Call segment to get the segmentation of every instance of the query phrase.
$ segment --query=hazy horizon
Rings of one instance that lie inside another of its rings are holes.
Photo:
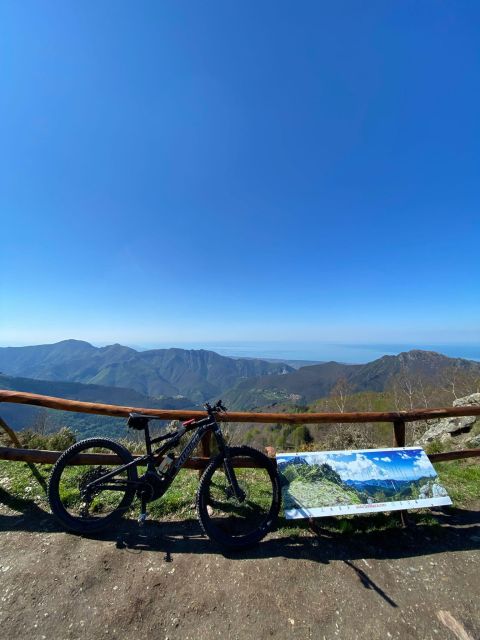
[[[368,344],[307,342],[303,341],[292,342],[284,341],[201,341],[187,342],[177,341],[175,342],[157,342],[145,344],[127,343],[119,343],[140,351],[154,349],[178,348],[187,349],[202,349],[214,351],[224,356],[306,361],[307,362],[323,362],[332,360],[349,364],[360,364],[372,361],[386,355],[394,355],[415,349],[438,352],[446,356],[480,361],[480,343],[463,344],[459,343],[455,344],[384,343],[380,344],[372,343]],[[118,341],[98,341],[84,340],[97,347],[102,347],[118,343]],[[16,347],[27,346],[38,346],[38,344],[54,344],[63,340],[53,342],[22,344],[0,344],[1,347],[12,346]],[[82,338],[67,338],[77,340]]]

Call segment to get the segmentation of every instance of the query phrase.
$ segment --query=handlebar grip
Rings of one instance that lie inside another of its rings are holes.
[[[225,406],[223,405],[221,400],[218,400],[212,407],[209,403],[205,403],[204,406],[207,411],[210,415],[217,412],[222,411],[226,412],[227,410]]]

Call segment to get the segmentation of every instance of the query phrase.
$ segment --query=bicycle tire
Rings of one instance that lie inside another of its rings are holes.
[[[53,467],[49,480],[48,491],[49,504],[52,512],[65,529],[77,533],[94,533],[107,527],[120,518],[130,506],[134,499],[136,490],[134,485],[128,485],[124,491],[110,491],[109,494],[120,494],[118,504],[113,504],[108,514],[98,512],[93,516],[87,518],[79,513],[75,513],[75,509],[80,512],[82,507],[76,504],[81,497],[81,484],[96,465],[90,465],[83,467],[70,466],[69,462],[77,455],[89,449],[106,449],[119,457],[122,465],[133,461],[133,456],[125,447],[114,441],[106,438],[89,438],[74,444],[61,455]],[[137,468],[133,466],[123,472],[123,477],[131,481],[137,481]],[[107,496],[107,491],[103,491],[102,497]],[[72,511],[67,508],[71,505]],[[99,465],[98,470],[103,468]],[[95,496],[100,495],[100,491]]]
[[[222,548],[229,550],[239,550],[252,546],[260,541],[274,528],[281,504],[281,493],[277,471],[273,462],[265,455],[256,449],[246,446],[228,448],[229,458],[247,458],[255,467],[234,467],[237,480],[240,486],[246,493],[246,500],[240,503],[234,497],[224,469],[225,457],[221,454],[211,462],[202,475],[197,493],[196,505],[198,518],[205,534]]]

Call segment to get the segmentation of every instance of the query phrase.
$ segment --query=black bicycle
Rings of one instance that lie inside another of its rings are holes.
[[[209,463],[200,479],[196,499],[197,514],[202,527],[211,540],[228,549],[240,549],[257,543],[273,528],[280,508],[281,495],[276,467],[266,455],[248,446],[231,447],[226,445],[217,417],[225,408],[220,401],[213,406],[206,404],[207,417],[188,420],[176,431],[150,438],[149,421],[160,419],[155,416],[131,412],[127,424],[131,428],[145,432],[146,455],[135,458],[123,445],[107,438],[90,438],[76,443],[63,453],[55,464],[50,477],[48,494],[51,510],[67,530],[83,534],[95,533],[105,528],[121,517],[130,507],[135,497],[139,498],[141,506],[139,521],[142,525],[147,516],[146,505],[162,496],[167,490],[204,435],[213,431],[219,452]],[[196,431],[177,457],[173,451],[186,433],[192,430]],[[164,443],[153,452],[152,445],[160,442]],[[147,467],[139,478],[138,467]],[[111,469],[109,463],[118,464],[118,458],[122,464]],[[98,461],[98,453],[103,454],[102,465]]]

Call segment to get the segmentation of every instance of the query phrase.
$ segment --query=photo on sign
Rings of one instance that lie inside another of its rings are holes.
[[[452,504],[444,487],[440,484],[435,470],[423,449],[415,447],[408,448],[321,452],[311,452],[277,455],[277,462],[282,491],[284,509],[286,518],[303,518],[419,508]]]

